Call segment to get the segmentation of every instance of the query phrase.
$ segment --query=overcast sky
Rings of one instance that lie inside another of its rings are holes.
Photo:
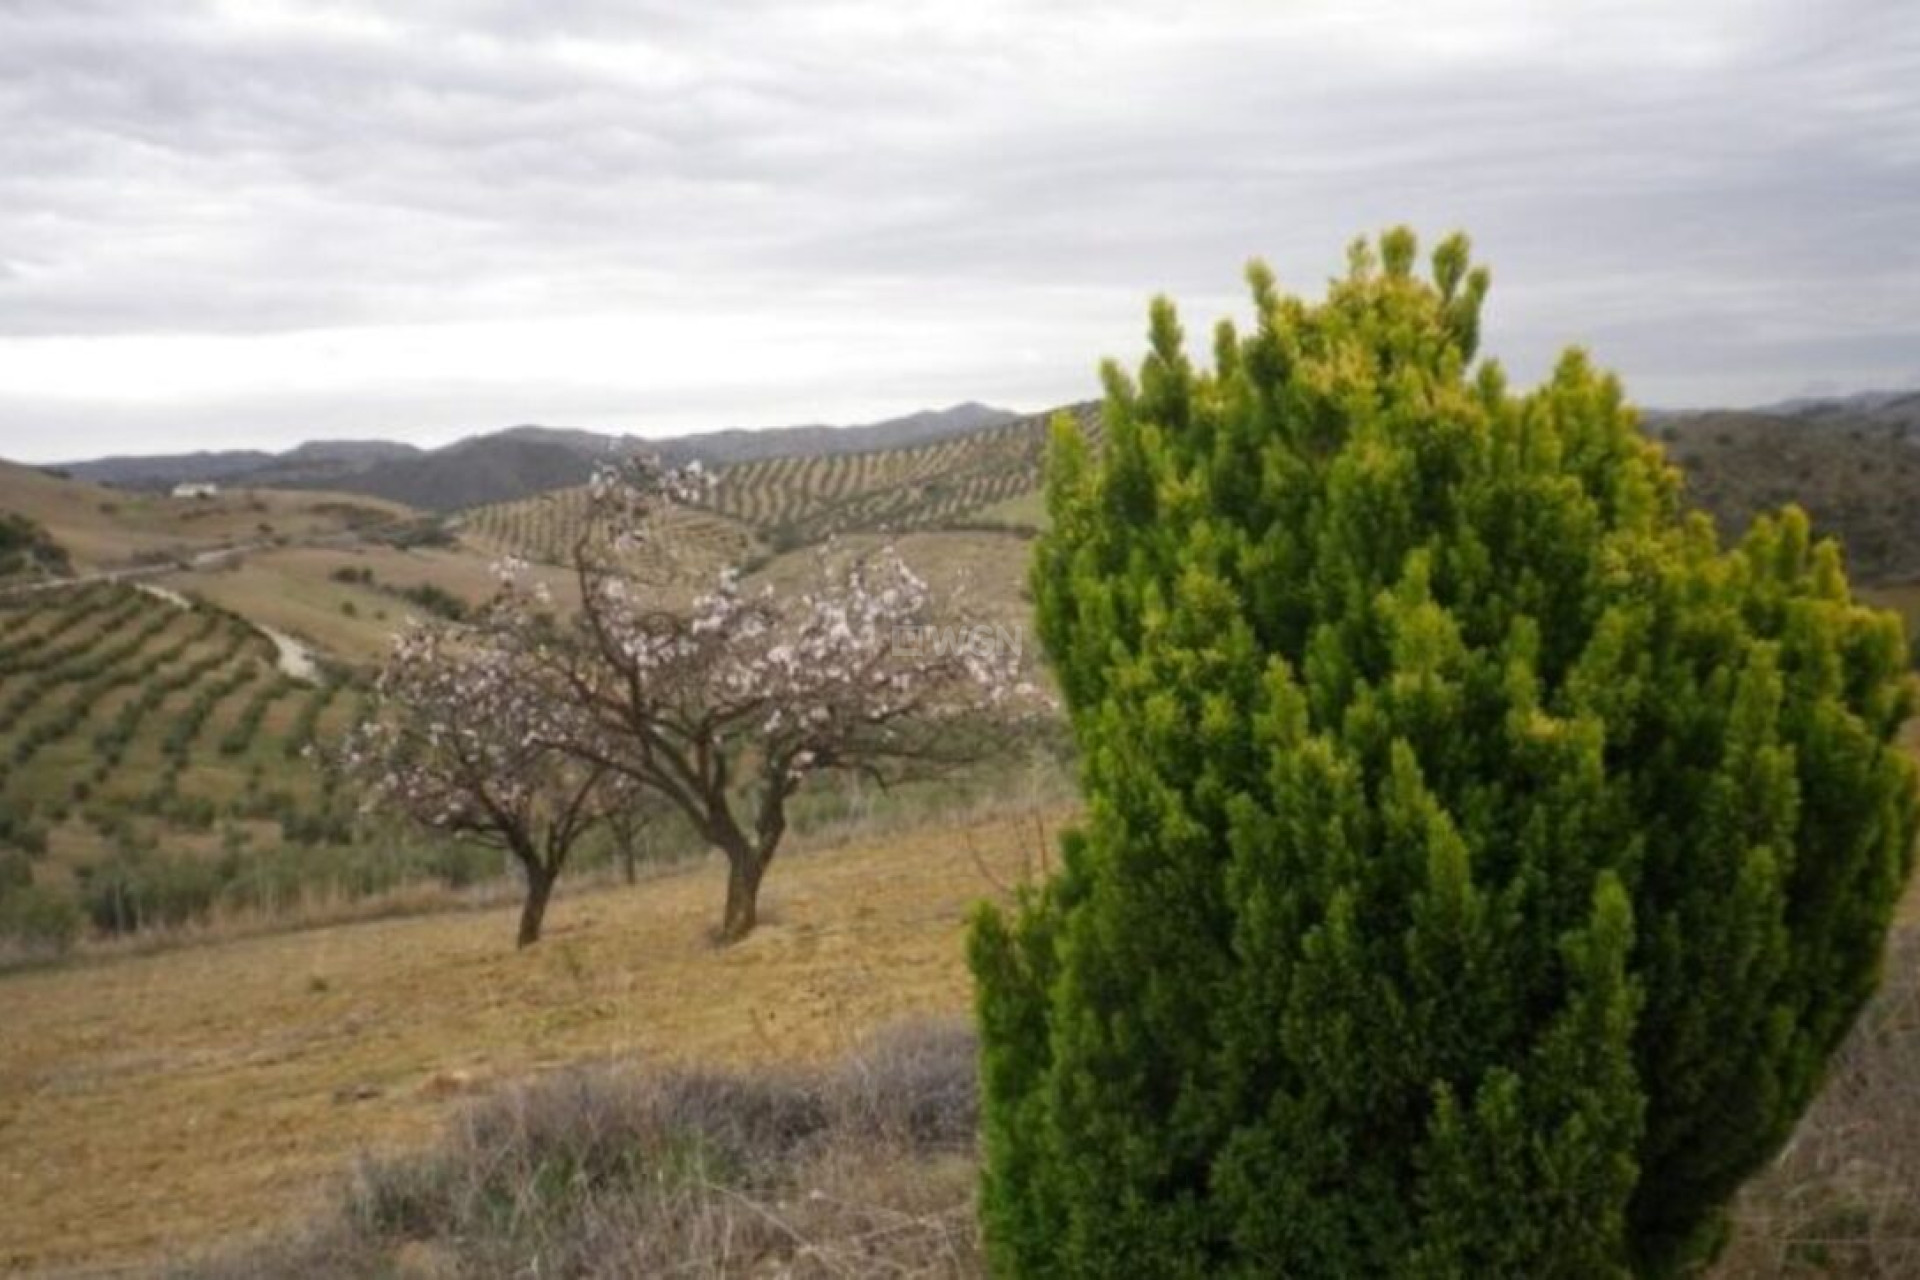
[[[1241,265],[1264,255],[1289,287],[1318,294],[1354,234],[1404,220],[1431,239],[1463,227],[1495,274],[1485,348],[1531,383],[1563,344],[1587,344],[1643,404],[1748,404],[1802,392],[1920,384],[1920,18],[1907,3],[1468,4],[1169,0],[745,3],[739,0],[341,3],[0,0],[0,455],[35,460],[378,436],[428,443],[524,421],[664,432],[732,425],[868,420],[971,397],[1027,410],[1093,395],[1098,357],[1137,355],[1149,295],[1173,294],[1194,333],[1242,307]]]

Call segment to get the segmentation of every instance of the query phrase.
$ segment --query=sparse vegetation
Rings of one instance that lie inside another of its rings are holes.
[[[1896,1277],[1920,1274],[1920,937],[1908,929],[1889,954],[1886,983],[1836,1059],[1820,1094],[1779,1157],[1744,1191],[1734,1206],[1732,1244],[1715,1273],[1733,1279],[1766,1276]]]
[[[53,540],[42,526],[20,514],[0,510],[0,581],[25,577],[65,576],[71,573],[71,563],[67,551]]]
[[[835,1069],[738,1073],[646,1072],[611,1066],[580,1066],[470,1106],[430,1153],[363,1163],[335,1215],[300,1237],[177,1271],[182,1278],[257,1275],[352,1276],[385,1273],[403,1253],[430,1255],[458,1274],[648,1276],[685,1272],[704,1275],[975,1274],[979,1265],[971,1197],[976,1100],[973,1036],[961,1027],[927,1024],[892,1029]]]
[[[414,549],[452,546],[456,541],[456,535],[449,529],[445,519],[437,516],[422,516],[367,530],[366,537],[397,549]]]

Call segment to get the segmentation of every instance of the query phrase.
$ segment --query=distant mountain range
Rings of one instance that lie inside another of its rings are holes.
[[[1793,501],[1810,511],[1818,531],[1841,536],[1855,580],[1871,582],[1920,581],[1920,392],[1906,391],[1795,399],[1753,410],[1666,411],[1644,414],[1647,433],[1664,442],[1669,455],[1686,472],[1688,497],[1711,513],[1725,534],[1738,533],[1756,515]]]
[[[381,441],[318,441],[281,454],[243,452],[94,460],[58,469],[77,478],[134,488],[163,488],[185,481],[214,481],[224,485],[338,490],[441,511],[508,503],[583,484],[599,461],[634,450],[651,451],[678,465],[695,460],[715,466],[767,462],[766,466],[737,467],[715,494],[716,510],[776,541],[868,527],[921,528],[982,519],[995,504],[1038,490],[1048,414],[1021,415],[970,403],[859,427],[814,426],[713,432],[653,440],[588,431],[521,426],[428,450]],[[1756,513],[1796,500],[1810,510],[1819,529],[1843,536],[1852,570],[1867,582],[1920,581],[1920,391],[1791,400],[1753,410],[1645,411],[1644,427],[1687,473],[1688,496],[1711,512],[1727,534],[1738,533]],[[774,465],[771,460],[869,454],[857,464]],[[1090,431],[1098,431],[1095,406],[1073,406]]]
[[[1845,395],[1795,398],[1755,409],[1757,413],[1816,420],[1839,417],[1862,418],[1884,425],[1920,426],[1920,390],[1869,391]]]
[[[972,402],[860,426],[809,425],[761,429],[731,429],[656,439],[584,430],[523,425],[429,449],[388,441],[315,441],[281,453],[246,450],[151,456],[119,456],[61,464],[46,469],[83,480],[130,489],[165,489],[181,483],[212,482],[230,486],[335,490],[379,497],[430,510],[448,510],[516,499],[585,482],[599,462],[638,451],[653,453],[678,466],[697,460],[711,466],[789,456],[819,456],[909,447],[1013,421],[1017,413]]]

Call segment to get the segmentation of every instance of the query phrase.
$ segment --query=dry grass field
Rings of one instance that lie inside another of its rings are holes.
[[[393,593],[430,584],[472,605],[485,600],[497,586],[491,565],[495,555],[466,547],[402,549],[379,545],[349,547],[290,547],[254,552],[233,566],[202,572],[183,572],[160,581],[295,637],[326,655],[353,664],[377,663],[388,652],[395,629],[420,610]],[[527,572],[549,584],[561,601],[572,599],[576,588],[570,573],[548,566],[531,566]],[[343,570],[373,574],[372,583],[342,581],[334,575]]]
[[[0,988],[0,1267],[25,1269],[142,1262],[299,1221],[323,1205],[356,1154],[425,1144],[463,1097],[518,1077],[609,1054],[648,1063],[818,1062],[839,1055],[874,1028],[910,1015],[965,1013],[971,992],[960,948],[969,907],[1031,872],[1060,815],[1026,815],[791,857],[768,878],[765,927],[737,948],[717,952],[706,939],[723,887],[717,867],[691,866],[629,888],[593,890],[558,899],[547,940],[524,954],[513,951],[511,907],[309,930],[5,978]]]
[[[165,495],[127,492],[49,476],[34,469],[0,461],[0,510],[16,512],[45,527],[72,558],[77,572],[117,567],[148,557],[173,557],[278,538],[299,540],[402,519],[410,512],[399,505],[360,495],[264,490],[230,490],[210,499],[175,499]]]

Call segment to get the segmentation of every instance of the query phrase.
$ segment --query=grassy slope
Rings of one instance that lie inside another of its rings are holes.
[[[388,591],[433,584],[474,605],[485,599],[496,586],[489,553],[462,547],[403,550],[382,546],[343,548],[309,547],[280,548],[248,555],[240,565],[208,572],[185,572],[162,579],[169,586],[201,597],[302,640],[326,654],[357,665],[376,662],[386,654],[393,631],[419,609]],[[572,577],[556,569],[536,567],[531,571],[549,583],[563,601],[573,589]],[[332,575],[343,569],[371,571],[374,585],[340,582]]]
[[[176,500],[162,495],[129,493],[52,477],[33,469],[0,461],[0,509],[16,511],[45,526],[74,559],[76,570],[122,565],[140,556],[184,554],[277,536],[299,538],[338,533],[356,522],[379,522],[405,517],[407,509],[375,499],[349,495],[252,490],[225,491],[215,499]]]
[[[512,908],[328,928],[7,978],[0,985],[0,1174],[0,1268],[123,1261],[270,1226],[313,1210],[354,1152],[418,1144],[434,1134],[455,1096],[492,1081],[603,1054],[713,1064],[826,1060],[878,1025],[909,1015],[964,1013],[971,998],[960,947],[968,907],[1030,870],[1056,819],[1028,816],[793,857],[768,879],[766,927],[738,948],[716,953],[706,939],[722,888],[717,866],[692,866],[640,886],[563,896],[554,907],[548,939],[526,954],[512,951]]]

